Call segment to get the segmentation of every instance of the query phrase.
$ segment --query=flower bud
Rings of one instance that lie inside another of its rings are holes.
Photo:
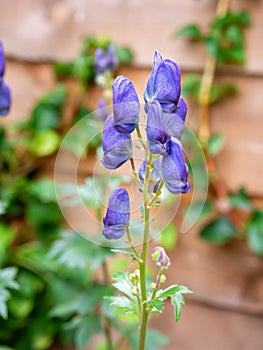
[[[153,260],[155,261],[158,268],[158,269],[167,270],[168,268],[171,264],[170,259],[167,255],[164,249],[164,248],[158,246],[153,249],[152,256]]]
[[[118,58],[117,57],[115,53],[115,49],[113,45],[111,44],[110,44],[107,49],[107,50],[106,54],[105,51],[101,48],[96,49],[94,56],[94,64],[96,72],[97,75],[101,75],[108,71],[113,71],[117,69],[119,64]]]
[[[154,290],[156,289],[156,283],[151,283],[150,286],[151,289]]]
[[[181,89],[181,80],[180,71],[178,65],[173,61],[169,59],[163,60],[161,56],[157,50],[154,56],[154,61],[152,71],[148,80],[146,88],[144,93],[145,107],[145,111],[148,112],[149,107],[152,101],[155,100],[159,101],[164,112],[175,112],[177,104],[179,100]]]
[[[108,206],[106,214],[103,220],[104,228],[102,234],[108,239],[117,239],[121,237],[125,234],[129,224],[130,216],[130,205],[129,196],[127,190],[123,188],[119,188],[114,191],[110,197]]]
[[[163,273],[160,278],[160,284],[164,284],[166,281],[166,277]]]

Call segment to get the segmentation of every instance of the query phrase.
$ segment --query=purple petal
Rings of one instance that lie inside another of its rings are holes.
[[[153,154],[164,154],[165,152],[165,144],[168,138],[168,136],[165,130],[165,128],[163,116],[163,112],[161,106],[158,101],[153,101],[150,106],[148,113],[147,124],[146,128],[147,138],[149,142],[149,146],[150,150]]]
[[[109,200],[107,211],[105,217],[103,218],[104,228],[102,234],[108,239],[116,239],[121,237],[126,231],[129,224],[130,216],[130,204],[128,192],[123,188],[119,188],[114,191],[111,196]]]
[[[170,140],[167,144],[167,155],[164,156],[162,162],[162,175],[164,179],[166,187],[170,192],[175,194],[182,193],[186,193],[190,191],[191,187],[188,181],[188,176],[189,174],[187,164],[185,163],[182,145],[179,141]]]
[[[113,100],[114,122],[116,130],[120,132],[125,134],[130,133],[135,129],[137,124],[139,120],[140,106],[139,100],[137,94],[133,85],[126,77],[122,76],[118,76],[115,80],[112,87],[113,93]]]
[[[0,82],[1,84],[2,80],[5,70],[5,62],[4,51],[3,46],[1,40],[0,43]]]
[[[161,170],[161,162],[160,158],[158,158],[154,161],[153,166],[154,167],[150,170],[150,174],[149,189],[148,188],[149,193],[153,192],[155,194],[158,189],[159,185],[162,179]],[[144,184],[145,177],[146,171],[146,161],[144,160],[141,164],[138,172],[139,178],[142,184]]]
[[[102,141],[102,145],[104,153],[104,156],[101,162],[106,168],[111,169],[115,169],[119,167],[129,159],[132,155],[132,143],[130,134],[123,134],[118,132],[114,127],[114,122],[112,114],[106,120],[104,126]]]
[[[8,114],[10,109],[11,101],[11,93],[9,85],[3,82],[4,83],[0,84],[0,115],[4,116]]]

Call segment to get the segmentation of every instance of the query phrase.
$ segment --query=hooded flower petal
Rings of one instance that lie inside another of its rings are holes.
[[[112,71],[114,71],[118,68],[119,64],[119,61],[116,55],[115,49],[114,45],[110,44],[108,47],[107,51],[108,65],[108,69]]]
[[[5,71],[5,62],[4,51],[3,46],[0,40],[0,83],[2,83],[2,79]]]
[[[165,112],[175,112],[177,104],[179,100],[181,89],[181,83],[180,70],[177,64],[173,61],[169,59],[162,60],[161,56],[156,51],[154,58],[154,62],[152,71],[147,84],[146,89],[144,93],[144,98],[146,103],[145,108],[146,112],[148,111],[150,102],[153,100],[158,100],[162,107]]]
[[[162,269],[167,270],[168,268],[171,264],[170,259],[163,248],[159,246],[158,246],[154,248],[152,252],[152,257],[154,261],[155,261],[158,268],[158,269]]]
[[[150,170],[150,174],[149,189],[148,188],[149,193],[154,192],[152,193],[156,193],[158,189],[160,183],[162,179],[161,170],[161,162],[160,158],[158,158],[154,161],[153,166],[154,167]],[[144,160],[141,164],[138,172],[139,178],[142,184],[144,184],[145,177],[146,171],[146,161]]]
[[[118,76],[115,80],[112,87],[113,93],[113,102],[114,120],[115,128],[120,132],[125,134],[130,133],[135,129],[137,124],[139,120],[140,106],[139,100],[137,94],[133,85],[126,77],[122,76]]]
[[[162,174],[165,184],[167,188],[170,192],[175,194],[182,193],[188,193],[192,186],[188,183],[188,177],[189,173],[187,165],[184,159],[183,149],[181,143],[178,141],[172,140],[167,141],[167,154],[163,157],[162,162]]]
[[[100,122],[105,122],[105,121],[109,115],[107,110],[106,105],[105,99],[101,98],[98,101],[97,105],[96,116],[97,120],[102,121]]]
[[[185,102],[181,97],[180,99],[177,106],[176,112],[172,113],[164,113],[164,122],[166,131],[169,135],[178,139],[181,139],[184,129],[184,123],[186,116],[187,110],[187,106]]]
[[[7,115],[10,109],[11,101],[11,92],[8,84],[7,84],[3,82],[0,85],[0,115],[4,116]]]
[[[117,239],[123,236],[125,233],[129,224],[130,216],[130,204],[128,192],[123,188],[119,188],[114,191],[111,196],[109,202],[106,214],[103,220],[104,228],[102,234],[108,239]]]
[[[167,140],[169,137],[166,132],[164,122],[163,111],[161,106],[159,102],[157,101],[153,101],[150,106],[148,113],[147,123],[146,130],[147,138],[149,142],[149,146],[150,150],[153,154],[165,154],[165,144]]]
[[[112,114],[106,120],[104,126],[103,132],[102,145],[104,153],[104,156],[101,162],[106,168],[111,169],[115,169],[121,166],[125,162],[132,156],[132,143],[130,134],[123,134],[118,132],[114,127],[114,122]]]

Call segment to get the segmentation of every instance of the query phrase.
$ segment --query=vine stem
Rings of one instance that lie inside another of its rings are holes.
[[[148,205],[148,191],[150,176],[151,158],[151,154],[146,150],[146,172],[145,176],[143,196],[144,196],[144,231],[143,244],[141,256],[140,269],[140,282],[141,292],[142,312],[142,316],[140,326],[139,346],[139,350],[145,350],[145,345],[147,329],[149,315],[145,301],[147,300],[146,272],[147,256],[148,250],[150,215],[150,209]],[[148,147],[145,148],[148,149]]]

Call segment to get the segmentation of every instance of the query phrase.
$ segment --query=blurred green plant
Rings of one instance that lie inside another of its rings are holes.
[[[209,195],[200,218],[203,222],[203,226],[200,232],[202,238],[212,243],[224,245],[234,239],[247,239],[250,248],[256,255],[263,255],[263,237],[262,233],[263,217],[263,211],[247,193],[243,187],[234,193],[228,193],[226,188],[216,169],[214,158],[222,149],[224,145],[224,137],[218,133],[211,135],[209,120],[209,109],[211,105],[221,102],[223,98],[238,94],[238,88],[233,83],[215,83],[216,67],[228,64],[244,64],[246,60],[244,29],[251,25],[250,14],[245,11],[237,12],[228,10],[229,2],[219,0],[216,15],[207,32],[203,32],[198,24],[188,24],[177,30],[174,34],[175,38],[185,38],[193,42],[198,42],[204,46],[208,53],[205,65],[203,75],[189,74],[185,78],[182,90],[184,95],[192,99],[197,103],[199,110],[199,123],[196,133],[207,159],[210,180]],[[197,203],[192,207],[193,215],[195,210],[199,210],[202,203]]]

